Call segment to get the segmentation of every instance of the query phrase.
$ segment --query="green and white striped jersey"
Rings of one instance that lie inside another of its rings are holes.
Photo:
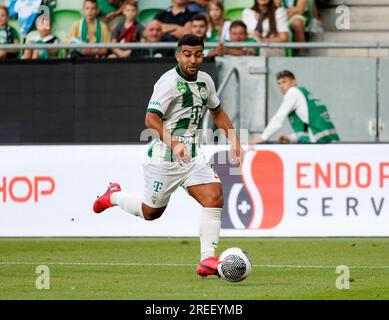
[[[188,145],[191,156],[194,157],[198,154],[198,145],[196,137],[197,130],[201,129],[203,118],[207,109],[217,109],[220,105],[220,101],[216,93],[215,85],[211,77],[205,72],[199,71],[196,81],[191,80],[182,74],[178,66],[163,74],[154,87],[154,91],[149,103],[147,111],[158,114],[161,118],[166,129],[181,141]],[[149,149],[148,154],[152,158],[171,162],[175,160],[172,150],[160,139],[154,139],[151,144]]]

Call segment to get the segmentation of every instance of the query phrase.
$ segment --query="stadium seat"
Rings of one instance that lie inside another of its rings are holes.
[[[228,19],[232,21],[237,20],[241,20],[243,10],[247,8],[251,8],[254,4],[254,0],[224,0],[225,11],[225,15],[226,19]]]
[[[52,19],[52,28],[53,34],[58,35],[56,36],[61,35],[63,38],[63,33],[65,33],[65,39],[70,32],[73,24],[78,21],[82,19],[82,15],[79,11],[73,10],[56,10],[53,12]]]
[[[52,33],[57,37],[59,42],[61,43],[65,43],[67,38],[67,35],[68,33],[64,31],[60,30],[56,31]]]
[[[155,16],[155,15],[171,6],[171,0],[152,0],[154,1],[146,0],[139,0],[138,3],[139,20],[143,25],[147,25]]]
[[[55,11],[58,10],[72,10],[81,11],[83,6],[83,0],[57,0],[57,5],[56,3]]]

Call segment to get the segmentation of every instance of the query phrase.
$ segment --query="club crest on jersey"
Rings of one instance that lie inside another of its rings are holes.
[[[200,92],[200,96],[201,96],[203,100],[207,100],[208,98],[208,91],[205,87],[201,87]]]
[[[185,93],[186,91],[186,86],[183,82],[179,81],[177,83],[177,88],[180,93]]]

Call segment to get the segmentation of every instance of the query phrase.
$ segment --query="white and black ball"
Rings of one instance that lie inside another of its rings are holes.
[[[251,272],[252,268],[252,264],[250,256],[244,251],[240,248],[234,247],[235,248],[230,248],[222,252],[218,259],[219,263],[218,267],[218,271],[221,277],[228,281],[235,282],[244,281]]]

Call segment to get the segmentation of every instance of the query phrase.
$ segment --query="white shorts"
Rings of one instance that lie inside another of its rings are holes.
[[[155,160],[151,158],[147,158],[143,165],[145,185],[143,202],[148,206],[154,208],[159,208],[167,206],[171,195],[180,186],[186,189],[192,186],[213,183],[221,183],[219,178],[212,165],[208,163],[204,155],[201,154],[192,159],[191,163],[181,165],[176,162],[168,162]]]

